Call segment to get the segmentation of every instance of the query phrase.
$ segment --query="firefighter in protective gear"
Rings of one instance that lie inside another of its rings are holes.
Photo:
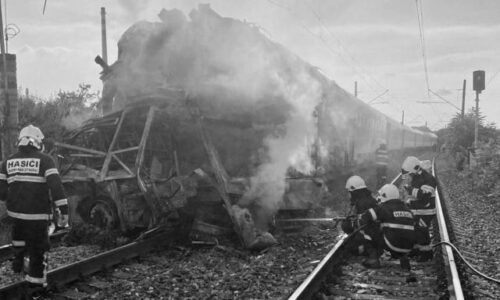
[[[409,197],[407,203],[415,217],[416,225],[417,243],[415,247],[420,256],[417,260],[422,261],[430,260],[433,256],[429,231],[429,227],[436,214],[435,207],[435,191],[437,184],[436,179],[427,171],[423,167],[422,162],[417,158],[413,156],[408,156],[402,164],[402,175],[408,174],[411,183],[404,185]]]
[[[46,276],[47,260],[46,253],[49,249],[48,227],[52,212],[51,197],[53,203],[62,214],[62,223],[67,222],[68,209],[66,196],[57,170],[51,157],[41,152],[43,148],[43,134],[39,128],[29,125],[21,130],[18,141],[18,152],[7,158],[3,163],[0,170],[0,199],[6,202],[8,216],[13,220],[12,239],[15,254],[12,264],[13,271],[20,274],[23,270],[25,254],[29,257],[29,269],[25,279],[34,287],[46,286]]]
[[[350,197],[350,204],[354,209],[354,214],[361,214],[369,208],[374,207],[378,204],[377,203],[373,196],[371,192],[367,187],[364,180],[360,176],[354,175],[349,178],[346,182],[346,189],[349,193]]]
[[[388,159],[389,161],[387,148],[385,143],[381,143],[379,147],[375,152],[376,172],[377,184],[377,188],[378,188],[385,184],[387,179],[387,173]]]
[[[368,209],[361,217],[360,224],[370,226],[379,229],[381,233],[378,240],[371,241],[371,248],[368,249],[369,258],[364,261],[363,265],[370,268],[376,268],[380,267],[379,256],[383,249],[388,250],[392,256],[400,259],[401,268],[406,271],[410,272],[410,265],[407,254],[413,249],[416,238],[415,236],[413,215],[401,199],[398,188],[392,184],[386,184],[380,190],[377,199],[380,203],[377,207]]]
[[[349,217],[342,221],[341,228],[345,233],[349,234],[355,231],[359,226],[359,216],[368,209],[378,205],[371,192],[367,187],[364,180],[360,176],[354,175],[349,178],[346,182],[346,189],[349,193],[350,197],[351,212],[354,210],[354,215]],[[354,254],[365,254],[365,250],[367,241],[372,239],[371,235],[377,234],[377,232],[369,229],[367,230],[361,230],[354,236],[350,245],[350,252]]]

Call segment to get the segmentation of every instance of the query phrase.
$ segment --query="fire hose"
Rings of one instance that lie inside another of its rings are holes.
[[[475,273],[479,276],[487,280],[500,284],[500,280],[498,279],[493,278],[481,272],[475,268],[465,259],[461,253],[456,247],[456,246],[449,242],[443,241],[437,243],[432,245],[433,249],[434,248],[442,244],[445,244],[451,247],[454,251],[462,260],[466,265],[469,268]]]

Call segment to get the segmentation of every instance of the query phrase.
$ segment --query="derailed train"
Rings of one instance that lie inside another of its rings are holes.
[[[190,213],[201,223],[227,228],[231,220],[226,213],[228,204],[221,202],[220,186],[226,192],[232,204],[236,204],[248,188],[249,180],[249,166],[263,144],[264,139],[274,127],[257,126],[242,119],[228,121],[210,117],[210,111],[205,110],[202,118],[197,108],[195,117],[190,109],[179,110],[178,104],[189,106],[184,94],[163,93],[138,97],[136,102],[123,109],[100,118],[90,120],[80,128],[72,132],[64,142],[57,143],[54,154],[59,160],[62,178],[69,193],[72,222],[89,222],[106,227],[118,227],[124,231],[151,227],[169,217],[179,209],[193,209]],[[420,131],[404,126],[373,109],[333,84],[331,98],[327,98],[316,111],[319,143],[328,144],[326,155],[312,157],[318,160],[316,166],[325,172],[372,159],[374,151],[383,139],[391,150],[432,146],[437,142],[434,134]],[[310,174],[289,176],[282,209],[306,208],[319,201],[326,184]],[[337,127],[331,113],[349,115],[350,131]],[[195,118],[202,119],[205,133],[201,133]]]
[[[334,160],[333,164],[338,165],[342,163],[338,159],[350,164],[358,163],[368,160],[373,160],[373,154],[381,143],[385,143],[388,150],[401,150],[409,148],[432,147],[437,144],[437,136],[424,126],[418,129],[407,126],[385,115],[341,88],[335,82],[330,81],[315,68],[311,68],[311,74],[326,86],[324,98],[317,110],[318,120],[318,130],[319,142],[327,147],[328,157]],[[326,161],[324,165],[332,162]]]
[[[266,137],[282,134],[288,111],[281,98],[263,97],[252,106],[241,110],[241,101],[234,100],[247,96],[220,86],[204,86],[204,92],[194,96],[182,91],[150,85],[162,78],[163,74],[156,69],[155,61],[147,61],[154,53],[148,51],[148,57],[138,61],[136,42],[151,45],[165,43],[175,30],[188,27],[185,23],[171,27],[171,18],[168,23],[148,25],[132,31],[132,38],[125,39],[117,62],[111,66],[104,65],[104,100],[125,98],[128,104],[122,109],[91,120],[69,134],[65,140],[56,144],[54,154],[58,159],[64,184],[68,189],[72,223],[90,222],[107,227],[118,227],[124,231],[151,227],[166,220],[186,214],[203,228],[209,228],[208,224],[225,228],[239,216],[229,207],[237,204],[248,189],[252,173],[261,162]],[[316,134],[310,138],[309,155],[317,172],[321,168],[325,172],[373,159],[373,153],[383,140],[390,150],[432,146],[437,142],[434,134],[413,129],[389,118],[353,96],[327,78],[317,69],[300,60],[295,69],[285,63],[298,60],[280,47],[268,41],[257,31],[233,20],[222,18],[205,6],[192,15],[193,28],[183,34],[205,29],[208,21],[214,28],[222,30],[229,27],[240,36],[248,35],[252,40],[262,42],[264,48],[276,54],[283,66],[278,71],[293,79],[294,70],[300,69],[321,85],[322,96],[314,110]],[[283,203],[291,209],[319,201],[324,183],[312,174],[297,174],[291,168]],[[149,85],[140,87],[141,93],[130,93],[131,85],[144,81]],[[152,80],[139,80],[143,76],[150,76],[160,74]],[[138,72],[139,67],[146,68],[144,73]],[[224,67],[225,61],[217,60]]]
[[[313,150],[312,154],[316,167],[320,169],[319,178],[312,179],[290,178],[289,188],[284,198],[286,203],[282,207],[288,209],[301,209],[314,206],[314,202],[318,203],[321,194],[320,190],[326,188],[324,180],[320,179],[322,175],[334,172],[338,175],[339,171],[347,175],[354,166],[366,163],[374,163],[376,150],[383,142],[390,154],[407,150],[414,151],[420,149],[434,149],[437,145],[437,135],[425,126],[414,128],[405,125],[385,115],[341,88],[334,82],[326,78],[318,69],[311,67],[310,74],[322,83],[324,93],[323,98],[315,113],[317,120],[317,136],[312,146]],[[306,193],[299,191],[304,188],[314,191]],[[315,195],[316,200],[310,201],[311,195]],[[294,194],[302,194],[302,197],[294,197]]]

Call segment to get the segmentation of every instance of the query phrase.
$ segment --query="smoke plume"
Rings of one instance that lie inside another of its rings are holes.
[[[279,45],[266,38],[257,27],[233,19],[221,17],[206,5],[201,5],[189,14],[189,19],[179,10],[164,10],[158,15],[163,22],[138,22],[127,30],[119,41],[118,61],[112,66],[114,73],[107,83],[117,85],[118,93],[114,106],[119,108],[135,95],[161,88],[180,88],[199,99],[206,101],[200,105],[205,115],[231,119],[235,116],[248,115],[253,127],[271,128],[262,142],[260,152],[264,152],[257,167],[251,170],[250,187],[239,204],[244,206],[256,204],[261,208],[264,217],[276,211],[285,191],[285,178],[290,167],[307,174],[314,170],[310,152],[317,135],[315,111],[321,101],[323,93],[321,83],[311,71],[312,67]]]

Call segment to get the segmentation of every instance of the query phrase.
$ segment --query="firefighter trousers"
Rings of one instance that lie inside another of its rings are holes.
[[[416,244],[414,248],[418,251],[422,259],[428,259],[432,258],[432,248],[431,243],[430,228],[434,219],[434,214],[429,216],[416,216],[416,222],[415,231],[417,239]]]
[[[383,243],[380,230],[374,226],[366,227],[355,234],[349,243],[347,247],[348,251],[355,255],[368,255],[367,249],[374,245],[376,245],[372,247],[378,248],[378,245],[382,242]]]
[[[29,257],[29,267],[26,279],[29,283],[46,286],[47,258],[46,252],[50,249],[48,230],[48,221],[44,220],[28,220],[14,219],[12,231],[12,243],[14,250],[14,259],[12,265],[13,271],[18,273],[23,270],[25,256]]]

